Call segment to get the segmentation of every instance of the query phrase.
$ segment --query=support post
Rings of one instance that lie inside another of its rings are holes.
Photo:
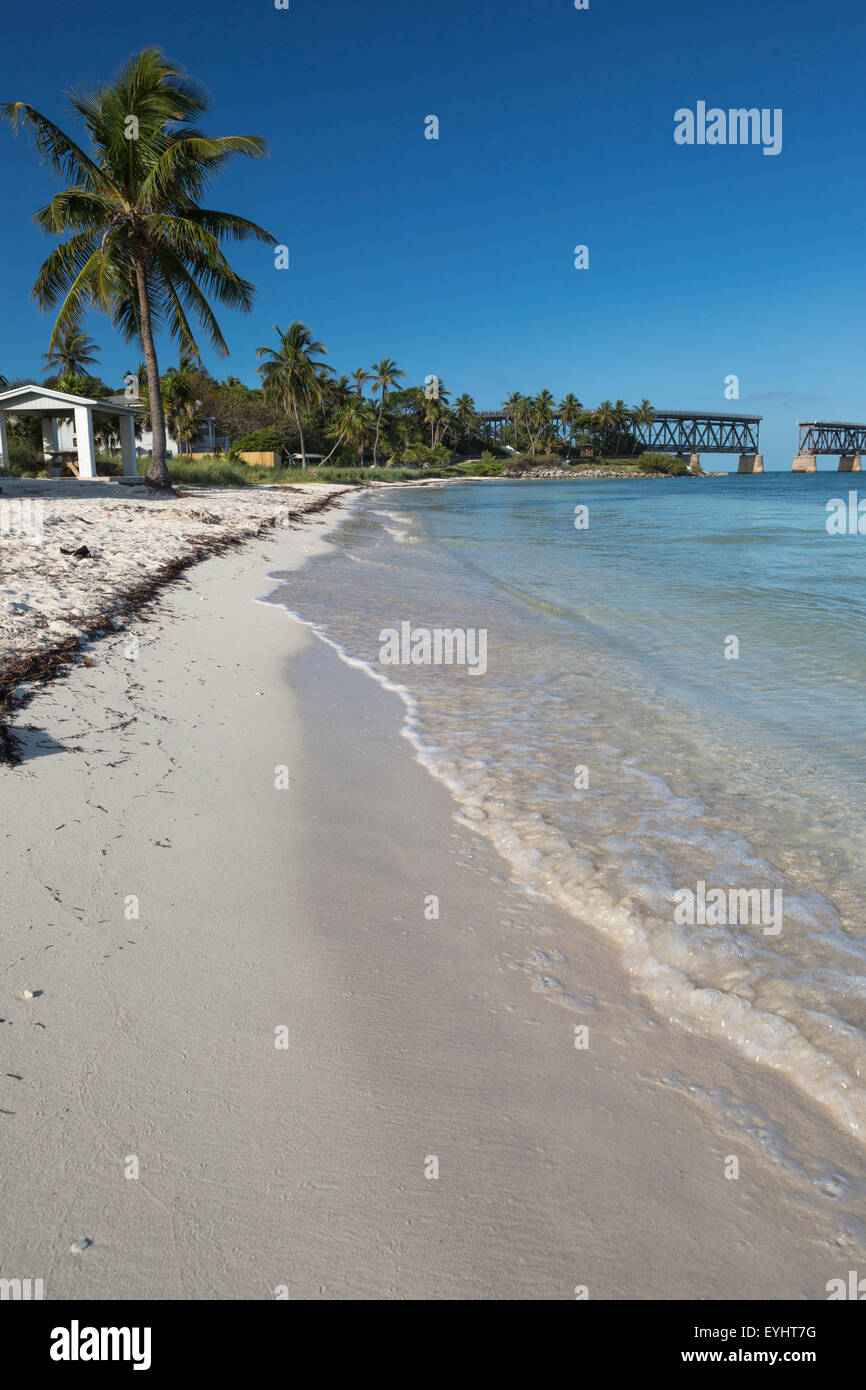
[[[792,467],[792,472],[817,472],[816,457],[814,453],[803,453],[795,456]]]
[[[43,456],[46,462],[51,460],[51,455],[58,450],[58,443],[57,420],[53,417],[42,417],[41,422],[43,445]]]
[[[122,414],[119,417],[119,432],[121,447],[123,476],[137,476],[137,460],[135,444],[135,427],[134,416]]]
[[[701,466],[699,453],[692,453],[689,462],[689,467],[691,471],[699,470]]]
[[[77,444],[79,478],[96,478],[95,447],[91,409],[86,406],[74,406],[75,429]]]
[[[764,469],[763,455],[758,453],[752,454],[741,454],[739,460],[738,473],[763,473]]]
[[[840,456],[839,469],[840,472],[846,472],[861,471],[861,456],[858,454],[847,456],[844,455]]]
[[[0,467],[9,468],[9,460],[6,424],[6,414],[4,410],[0,410]]]

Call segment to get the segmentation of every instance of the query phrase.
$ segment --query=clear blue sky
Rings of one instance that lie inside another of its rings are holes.
[[[209,202],[257,219],[290,248],[291,269],[276,271],[269,248],[251,244],[230,251],[235,265],[259,286],[252,315],[219,314],[232,357],[204,356],[213,374],[255,380],[254,348],[271,339],[271,325],[301,318],[326,344],[338,374],[391,355],[415,383],[431,372],[491,409],[513,390],[574,392],[589,406],[608,396],[672,407],[761,412],[765,466],[791,468],[797,418],[866,419],[863,326],[866,262],[862,231],[866,24],[855,0],[734,0],[711,6],[691,0],[590,0],[589,11],[577,11],[572,0],[293,0],[287,12],[267,0],[138,0],[134,6],[48,1],[13,30],[4,57],[0,97],[26,100],[71,128],[61,92],[86,79],[109,79],[127,54],[156,43],[208,86],[214,102],[206,127],[216,134],[255,133],[269,141],[269,160],[239,162],[217,183]],[[29,299],[30,288],[51,242],[31,222],[56,185],[25,141],[0,126],[3,199],[0,223],[1,372],[8,377],[39,376],[51,323]],[[673,142],[674,111],[702,100],[715,107],[783,108],[783,152],[768,158],[756,147],[680,147]],[[94,314],[87,325],[102,349],[102,375],[116,383],[140,354],[118,341],[107,319]],[[724,378],[740,377],[740,403],[724,401]],[[589,246],[590,270],[573,269],[573,246]],[[439,116],[440,140],[424,139],[424,118]],[[177,361],[173,344],[162,344],[161,367]]]

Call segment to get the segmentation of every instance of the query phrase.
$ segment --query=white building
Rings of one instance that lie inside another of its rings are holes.
[[[133,476],[137,473],[135,437],[135,418],[139,411],[138,403],[122,398],[99,400],[63,393],[32,382],[0,393],[0,464],[7,466],[9,457],[6,422],[6,415],[40,418],[45,462],[50,464],[74,457],[79,478],[96,478],[96,453],[94,437],[93,415],[107,416],[116,421],[115,433],[119,439],[124,475]]]
[[[199,434],[190,446],[183,446],[166,431],[166,451],[168,458],[185,453],[213,455],[218,448],[227,450],[230,442],[228,437],[219,437],[216,433],[216,418],[207,416],[202,418]],[[153,438],[152,432],[143,429],[136,446],[139,456],[152,453]]]
[[[217,437],[215,417],[203,417],[200,432],[191,445],[185,448],[166,431],[166,456],[170,458],[184,453],[213,455],[217,448],[228,449],[229,437]],[[123,405],[143,414],[146,408],[144,401],[135,398],[131,399],[124,396],[114,396],[101,403],[104,408],[102,413],[110,415],[113,407]],[[74,450],[74,421],[68,420],[59,422],[58,429],[59,449],[64,450]],[[136,456],[140,458],[152,454],[153,440],[152,430],[142,429],[137,434],[135,445]]]

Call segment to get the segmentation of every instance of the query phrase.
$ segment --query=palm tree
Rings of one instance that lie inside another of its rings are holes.
[[[534,455],[539,439],[549,426],[553,416],[555,403],[551,392],[544,388],[539,394],[530,400],[527,418],[531,433],[531,453]]]
[[[191,406],[194,413],[196,407],[191,387],[184,372],[177,369],[170,369],[161,380],[160,391],[167,431],[178,443],[183,444],[183,427]]]
[[[605,399],[596,409],[592,416],[593,425],[602,438],[602,449],[606,449],[609,444],[610,435],[616,428],[616,409],[611,401]]]
[[[389,468],[401,462],[407,451],[412,448],[413,442],[412,428],[406,420],[398,420],[390,433],[393,451],[392,456],[388,464]]]
[[[186,403],[178,421],[177,430],[177,437],[181,446],[187,453],[191,453],[193,444],[201,432],[205,417],[200,407],[202,403],[190,398]]]
[[[520,445],[520,430],[528,423],[530,404],[528,398],[516,390],[502,403],[502,407],[506,412],[511,422],[514,432],[515,445]]]
[[[284,334],[276,324],[273,331],[278,335],[279,343],[277,350],[264,346],[257,349],[257,357],[271,359],[258,368],[258,374],[262,377],[266,399],[280,401],[287,415],[293,413],[298,430],[301,448],[302,468],[306,468],[306,450],[300,412],[321,400],[323,375],[332,369],[317,359],[328,351],[322,343],[312,339],[309,327],[295,320]]]
[[[350,378],[344,374],[337,378],[333,378],[321,373],[319,383],[323,422],[327,433],[328,418],[346,399],[351,392],[352,386]]]
[[[583,406],[573,393],[568,393],[563,399],[558,407],[560,419],[564,437],[570,445],[573,441],[574,431],[583,413]]]
[[[221,239],[276,241],[265,229],[237,215],[200,207],[199,199],[233,155],[263,157],[265,142],[254,136],[209,137],[194,122],[209,109],[207,95],[155,46],[132,56],[111,85],[68,93],[73,113],[83,121],[92,147],[89,155],[49,119],[28,104],[16,101],[0,108],[15,130],[27,127],[42,158],[68,186],[35,214],[36,223],[48,232],[73,234],[50,253],[38,276],[33,295],[42,307],[61,304],[49,347],[55,350],[64,331],[78,324],[87,307],[97,307],[108,313],[125,340],[141,343],[147,368],[153,435],[153,455],[146,480],[156,487],[171,485],[165,462],[165,424],[154,335],[165,325],[182,347],[199,355],[189,317],[190,313],[208,333],[212,347],[224,355],[228,349],[202,286],[221,303],[248,312],[255,287],[231,269],[220,246]],[[136,138],[129,138],[130,120],[136,121]]]
[[[514,391],[505,400],[501,402],[501,409],[506,413],[512,424],[516,426],[519,420],[521,414],[524,398],[519,391]]]
[[[614,403],[613,409],[614,425],[616,437],[615,444],[617,455],[619,452],[621,438],[628,434],[631,421],[631,414],[621,398]]]
[[[55,389],[63,393],[72,395],[96,397],[109,395],[108,390],[84,373],[64,373],[53,379]]]
[[[428,396],[424,393],[424,414],[425,422],[431,426],[431,448],[435,447],[439,440],[444,423],[449,414],[447,407],[449,394],[440,381],[438,380],[435,395]]]
[[[336,442],[330,451],[321,461],[321,466],[327,463],[343,442],[351,426],[353,415],[349,412],[348,423],[342,409],[349,403],[357,403],[362,399],[352,391],[350,378],[344,375],[334,380],[325,379],[323,383],[324,403],[331,413],[330,423],[326,419],[325,432],[332,437],[336,435]]]
[[[378,413],[376,433],[373,455],[373,466],[376,466],[379,437],[382,415],[386,403],[389,388],[396,385],[399,379],[405,377],[405,372],[397,368],[396,364],[391,358],[386,358],[372,367],[373,392],[381,388],[381,396]]]
[[[88,336],[86,332],[70,324],[60,333],[53,336],[51,349],[42,355],[46,365],[46,375],[55,372],[63,376],[84,375],[88,374],[86,369],[98,363],[98,358],[94,355],[97,345]]]
[[[631,418],[634,425],[649,427],[654,421],[656,412],[650,402],[645,397],[639,405],[634,407],[631,413]],[[635,435],[635,449],[636,449],[638,441]]]
[[[476,424],[477,414],[474,400],[470,395],[464,393],[454,401],[454,411],[460,438],[464,439],[473,432]]]
[[[374,436],[377,423],[372,404],[359,395],[352,392],[335,413],[332,420],[332,428],[341,432],[340,439],[345,438],[356,448],[359,454],[359,461],[362,465],[365,447]]]
[[[355,385],[355,390],[359,396],[363,396],[363,392],[362,387],[371,379],[369,374],[365,368],[358,368],[351,373],[351,377]]]

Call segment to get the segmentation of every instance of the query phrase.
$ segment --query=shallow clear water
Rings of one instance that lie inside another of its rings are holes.
[[[862,811],[866,781],[866,719],[861,691],[866,610],[866,536],[828,534],[826,502],[857,489],[857,476],[780,474],[741,478],[476,484],[366,493],[332,539],[336,543],[272,596],[404,693],[410,735],[425,763],[450,786],[468,818],[493,839],[520,879],[615,941],[636,984],[660,1011],[686,1028],[722,1037],[789,1076],[854,1133],[866,1134],[866,828]],[[405,622],[416,628],[486,629],[488,650],[484,675],[457,665],[384,665],[381,633]],[[778,891],[782,918],[739,911],[740,921],[679,923],[674,894],[712,888]],[[589,507],[588,528],[575,529],[575,506]]]

